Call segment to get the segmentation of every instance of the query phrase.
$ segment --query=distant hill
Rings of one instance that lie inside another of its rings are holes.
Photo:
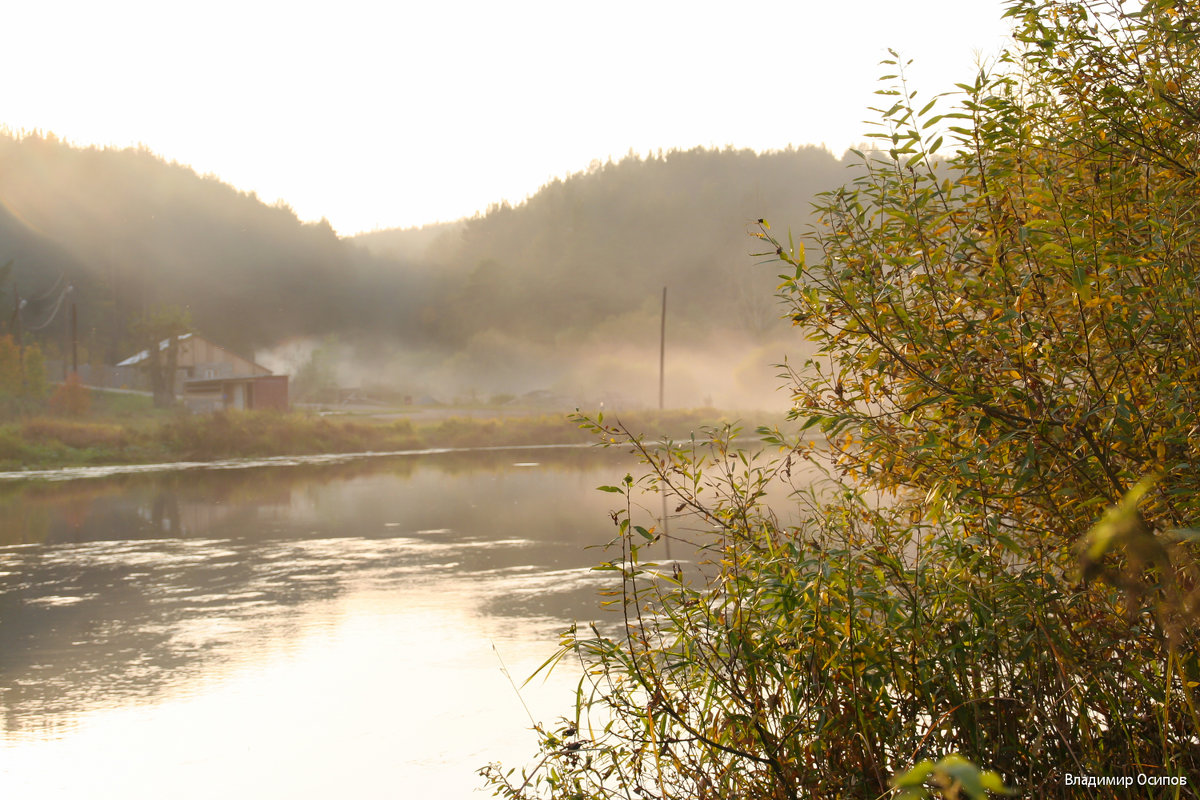
[[[302,224],[288,207],[268,205],[211,177],[202,177],[186,166],[168,162],[143,149],[75,148],[52,137],[0,135],[0,263],[13,259],[21,292],[30,297],[64,277],[74,285],[81,326],[109,360],[129,349],[128,322],[156,304],[188,306],[196,323],[222,342],[241,349],[263,346],[294,333],[321,333],[341,329],[357,317],[350,305],[354,277],[369,266],[370,257],[360,248],[339,239],[327,223]]]
[[[549,183],[520,206],[496,205],[484,215],[451,225],[367,233],[356,239],[374,250],[465,274],[441,301],[439,338],[461,343],[486,326],[537,338],[558,338],[565,331],[587,332],[604,321],[656,303],[661,287],[669,287],[676,312],[696,328],[731,327],[756,334],[771,325],[771,287],[777,282],[772,268],[755,269],[749,230],[761,216],[801,230],[811,221],[809,207],[816,193],[841,185],[843,162],[821,148],[812,147],[759,154],[745,149],[673,151],[643,159],[631,156]]]
[[[432,224],[413,228],[397,228],[374,231],[359,234],[353,237],[355,242],[362,245],[378,257],[407,262],[429,260],[438,250],[449,250],[454,248],[460,238],[467,220],[459,220],[453,222]]]
[[[751,255],[758,249],[750,234],[760,217],[801,236],[813,221],[810,210],[814,195],[844,182],[844,162],[823,149],[812,147],[765,153],[731,149],[675,151],[603,164],[548,184],[518,206],[498,205],[458,226],[376,232],[357,238],[369,247],[403,255],[434,280],[415,295],[423,339],[441,355],[428,361],[409,359],[400,374],[420,373],[426,384],[471,396],[484,390],[514,392],[546,386],[582,402],[606,395],[644,403],[655,401],[661,292],[668,288],[668,387],[668,402],[693,406],[709,401],[746,405],[779,403],[772,364],[803,347],[780,318],[773,294],[778,281],[776,266]]]
[[[763,153],[734,149],[674,151],[602,164],[548,184],[520,205],[500,204],[471,219],[405,230],[385,230],[340,239],[327,223],[302,223],[288,206],[274,205],[142,149],[78,148],[47,135],[0,134],[0,263],[14,261],[16,288],[32,302],[23,318],[49,342],[62,342],[65,314],[53,318],[56,300],[68,282],[79,309],[81,336],[93,359],[110,363],[136,349],[128,327],[137,316],[165,304],[188,308],[197,329],[231,349],[266,351],[285,341],[340,341],[343,382],[389,381],[415,391],[483,395],[553,387],[596,396],[609,384],[643,385],[646,348],[656,347],[661,291],[668,286],[670,336],[677,346],[701,353],[723,348],[742,354],[767,345],[782,332],[772,300],[775,267],[755,264],[749,231],[760,216],[800,231],[808,224],[812,195],[843,182],[842,161],[818,147]]]

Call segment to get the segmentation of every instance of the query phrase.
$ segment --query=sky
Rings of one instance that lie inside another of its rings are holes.
[[[770,150],[816,143],[839,155],[863,139],[888,47],[914,61],[906,75],[924,99],[972,79],[981,60],[993,59],[1007,42],[1002,0],[881,0],[733,3],[611,0],[607,2],[343,0],[207,0],[203,3],[165,3],[160,0],[43,0],[10,5],[5,11],[4,77],[0,81],[0,125],[14,131],[47,131],[77,145],[141,146],[273,202],[284,201],[304,220],[327,219],[340,234],[445,221],[473,215],[502,200],[519,203],[548,181],[587,169],[591,161],[701,146]]]

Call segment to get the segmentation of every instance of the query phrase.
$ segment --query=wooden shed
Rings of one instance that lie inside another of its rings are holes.
[[[255,376],[241,376],[185,381],[184,404],[193,411],[214,411],[226,409],[243,410],[257,410],[268,409],[285,411],[289,408],[288,375],[259,375]]]

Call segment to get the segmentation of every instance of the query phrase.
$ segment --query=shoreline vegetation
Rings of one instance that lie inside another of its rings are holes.
[[[1147,797],[1195,798],[1200,765],[1200,418],[1200,206],[1200,74],[1200,2],[1095,0],[1005,0],[1005,16],[1014,22],[1013,46],[963,84],[948,112],[910,86],[904,59],[890,51],[866,151],[845,187],[816,198],[820,227],[800,241],[758,221],[759,253],[779,268],[782,307],[816,353],[789,370],[790,420],[827,437],[830,481],[818,488],[792,468],[814,456],[808,442],[784,435],[764,439],[774,458],[755,464],[721,438],[691,452],[664,451],[597,417],[595,434],[627,440],[642,456],[645,473],[602,488],[625,506],[614,512],[607,598],[623,625],[569,625],[539,673],[563,664],[582,665],[576,696],[558,720],[537,726],[540,744],[521,765],[489,764],[479,771],[495,795],[512,800],[698,799],[978,800],[1016,794],[1048,800],[1125,799],[1135,782]],[[658,562],[647,547],[665,538],[711,556],[700,571]],[[766,491],[789,481],[796,522],[774,515]],[[661,517],[640,496],[662,493]]]
[[[232,458],[390,451],[445,447],[480,447],[595,443],[595,434],[581,427],[566,414],[530,410],[521,416],[510,412],[489,415],[488,409],[447,409],[439,419],[408,419],[398,415],[325,415],[304,411],[287,412],[231,411],[204,415],[111,413],[90,420],[38,415],[0,423],[0,471],[67,467],[156,463],[166,461],[206,461]],[[641,410],[613,415],[632,427],[657,436],[680,438],[739,419],[757,421],[766,414],[743,416],[711,408],[660,411]]]

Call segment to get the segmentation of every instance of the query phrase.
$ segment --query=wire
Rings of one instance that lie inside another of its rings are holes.
[[[58,290],[59,285],[65,280],[65,273],[60,273],[60,275],[52,286],[52,287],[39,297],[35,298],[29,298],[31,304],[39,303],[45,300]]]
[[[56,318],[65,298],[73,289],[73,285],[68,284],[59,295],[52,311],[50,315],[42,324],[34,326],[27,326],[25,329],[31,332],[42,330],[51,324]],[[43,299],[49,295],[47,294],[38,299]]]

